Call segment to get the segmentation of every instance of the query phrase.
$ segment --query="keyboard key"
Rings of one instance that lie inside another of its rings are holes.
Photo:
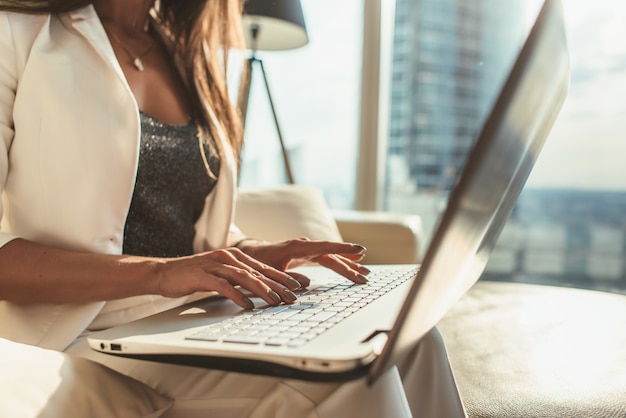
[[[227,337],[222,341],[229,343],[251,344],[259,344],[261,341],[257,338],[255,338],[251,336],[247,337],[243,336],[230,336],[232,337]]]

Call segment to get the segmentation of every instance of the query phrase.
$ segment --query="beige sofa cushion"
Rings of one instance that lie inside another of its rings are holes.
[[[345,241],[364,245],[367,249],[363,263],[370,264],[389,264],[418,263],[421,259],[422,222],[418,215],[412,215],[349,210],[332,212],[328,207],[320,190],[316,187],[295,185],[287,185],[272,188],[244,189],[239,191],[235,216],[235,222],[247,236],[274,242],[299,237],[306,237],[316,240]]]
[[[392,213],[368,211],[334,211],[333,215],[337,226],[344,240],[364,245],[367,249],[363,263],[368,264],[413,264],[421,262],[421,241],[423,234],[422,223],[420,215],[396,214]]]
[[[75,358],[63,353],[17,343],[0,338],[0,391],[2,398],[0,405],[0,417],[21,418],[121,417],[127,418],[140,417],[159,417],[169,406],[172,402],[144,384],[91,361],[81,358]]]
[[[251,189],[241,189],[238,194],[235,216],[235,223],[247,236],[273,242],[302,237],[307,237],[313,240],[343,241],[338,228],[320,190],[315,187],[292,185],[286,185],[273,188]]]

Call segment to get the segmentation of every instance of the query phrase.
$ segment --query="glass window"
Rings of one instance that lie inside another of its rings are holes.
[[[622,161],[626,151],[626,99],[626,25],[626,5],[619,0],[563,1],[572,67],[570,93],[533,172],[488,264],[485,276],[491,279],[545,283],[626,292],[626,167]],[[422,214],[428,239],[474,138],[537,12],[539,3],[519,0],[397,0],[395,42],[401,45],[402,59],[394,59],[390,109],[392,116],[387,147],[388,155],[384,204],[386,211]]]
[[[626,61],[626,33],[626,7],[618,0],[565,0],[564,4],[572,68],[570,93],[535,168],[489,262],[485,275],[493,279],[539,282],[626,292],[626,168],[621,161],[625,153]],[[419,213],[423,219],[427,242],[473,140],[538,11],[540,0],[396,0],[392,50],[387,75],[389,82],[380,109],[389,109],[385,172],[380,209],[401,213]],[[258,52],[263,59],[283,136],[288,147],[296,183],[320,186],[332,209],[354,208],[357,165],[362,63],[363,1],[337,0],[333,2],[302,0],[310,43],[300,49],[278,52]],[[271,186],[285,182],[279,143],[260,74],[256,69],[253,75],[240,186]],[[385,8],[394,2],[381,2]]]
[[[319,186],[331,207],[341,209],[354,207],[354,199],[360,102],[363,1],[347,0],[322,1],[316,0],[301,0],[310,41],[306,46],[288,51],[259,51],[258,56],[263,62],[280,126],[289,153],[295,183]],[[240,181],[240,187],[264,187],[285,183],[285,175],[277,133],[260,71],[254,67],[246,125],[245,141]]]

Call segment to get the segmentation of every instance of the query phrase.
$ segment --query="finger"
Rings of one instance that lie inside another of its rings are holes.
[[[292,271],[288,271],[287,273],[293,278],[299,282],[300,286],[302,289],[306,288],[310,285],[310,281],[311,282],[309,278],[303,274]]]
[[[336,254],[343,257],[347,259],[355,262],[359,262],[360,261],[364,258],[365,254]]]
[[[371,270],[365,266],[357,262],[361,260],[356,260],[352,257],[341,254],[334,254],[332,255],[336,260],[340,260],[350,268],[359,272],[360,274],[367,275],[371,273]],[[316,263],[318,261],[316,257]],[[323,255],[323,257],[328,255]]]
[[[285,292],[285,288],[269,279],[260,272],[254,268],[260,264],[239,250],[235,248],[215,251],[217,257],[214,262],[218,268],[210,273],[216,276],[227,280],[230,284],[239,286],[249,291],[256,296],[260,297],[270,305],[278,305],[284,300],[288,300],[292,302],[296,299],[296,294]],[[287,273],[278,272],[283,275]]]
[[[318,257],[316,260],[319,264],[341,275],[354,282],[354,283],[363,284],[367,283],[368,281],[364,274],[357,270],[353,269],[351,265],[353,263],[348,264],[348,260],[343,259],[339,256],[328,254]]]
[[[253,302],[246,296],[240,291],[235,288],[228,280],[218,277],[214,276],[215,281],[214,290],[223,296],[231,300],[243,308],[247,310],[251,310],[255,307]]]
[[[323,241],[316,241],[297,239],[289,242],[289,253],[292,259],[303,258],[311,259],[313,257],[325,254],[339,254],[348,255],[356,257],[362,257],[366,250],[363,246],[358,244],[337,242]]]
[[[298,297],[291,291],[302,288],[301,283],[288,274],[282,271],[276,269],[249,256],[241,251],[237,250],[232,254],[250,269],[249,271],[275,293],[270,293],[270,297],[274,298],[279,297],[278,304],[282,301],[288,303],[293,303]]]
[[[265,283],[271,290],[270,295],[277,303],[275,304],[279,304],[282,302],[289,304],[294,303],[297,299],[297,295],[287,287],[265,276],[259,272],[255,272],[258,274],[258,279]],[[297,284],[297,289],[300,289],[301,287],[300,283]],[[290,279],[295,282],[295,279]]]
[[[267,280],[259,272],[255,271],[246,265],[240,267],[228,266],[220,273],[231,285],[235,285],[247,290],[256,296],[260,297],[269,304],[274,306],[279,305],[282,301],[281,296],[269,285]]]

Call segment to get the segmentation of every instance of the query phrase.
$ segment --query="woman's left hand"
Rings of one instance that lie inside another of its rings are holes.
[[[254,258],[279,270],[284,271],[301,265],[317,263],[347,278],[355,283],[362,284],[367,283],[366,275],[371,271],[359,263],[364,255],[365,247],[357,244],[325,241],[315,241],[305,238],[300,238],[274,243],[270,243],[248,239],[241,241],[238,247],[244,252]],[[309,279],[299,273],[289,272],[290,275],[300,283],[303,288],[309,285]]]

